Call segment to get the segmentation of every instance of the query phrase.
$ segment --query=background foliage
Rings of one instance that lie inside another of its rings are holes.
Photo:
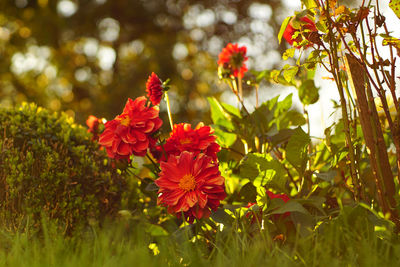
[[[123,1],[89,0],[74,1],[66,0],[55,1],[41,0],[0,1],[0,102],[3,107],[26,101],[31,101],[55,111],[62,110],[71,115],[75,115],[78,122],[83,122],[89,114],[110,118],[116,115],[128,96],[135,97],[142,94],[147,76],[154,70],[162,79],[171,78],[173,86],[171,96],[175,112],[181,121],[206,120],[207,104],[204,96],[221,93],[226,87],[218,83],[216,76],[216,57],[225,43],[239,40],[247,45],[250,55],[259,60],[251,60],[250,64],[257,70],[276,67],[280,64],[280,52],[284,51],[285,44],[278,44],[276,38],[286,5],[283,1],[189,1],[185,0],[175,1],[152,0],[144,1],[135,0]]]

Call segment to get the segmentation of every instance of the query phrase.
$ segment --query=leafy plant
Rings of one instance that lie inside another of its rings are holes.
[[[91,136],[85,128],[74,123],[72,119],[65,114],[59,114],[50,112],[33,104],[23,104],[20,108],[0,110],[0,131],[2,135],[0,142],[0,215],[2,226],[15,230],[22,229],[28,224],[32,224],[36,227],[40,226],[42,217],[53,219],[58,225],[62,232],[69,233],[74,229],[90,224],[97,223],[106,217],[115,214],[119,208],[124,182],[117,169],[111,167],[110,163],[104,151],[95,143],[91,141]]]

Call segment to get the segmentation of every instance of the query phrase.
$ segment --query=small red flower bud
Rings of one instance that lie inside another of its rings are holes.
[[[86,121],[86,124],[88,127],[89,128],[88,131],[89,132],[93,134],[92,140],[98,140],[99,129],[99,125],[104,123],[102,121],[102,120],[92,115],[90,115]]]
[[[146,86],[147,95],[149,99],[152,103],[154,105],[159,105],[159,104],[161,101],[163,93],[163,90],[162,83],[158,76],[153,72],[149,77],[147,81]]]

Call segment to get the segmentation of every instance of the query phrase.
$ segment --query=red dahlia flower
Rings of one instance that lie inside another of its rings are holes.
[[[216,137],[212,128],[201,123],[198,124],[195,129],[192,129],[191,124],[185,123],[175,124],[169,138],[168,138],[163,146],[159,146],[154,149],[157,151],[153,151],[153,155],[160,160],[165,161],[171,155],[179,156],[183,151],[195,152],[197,154],[201,152],[211,157],[215,161],[217,161],[217,154],[221,149],[219,145],[215,141]]]
[[[99,143],[106,148],[109,157],[119,159],[129,159],[130,155],[144,156],[146,153],[149,146],[155,145],[156,141],[151,135],[161,127],[162,121],[159,117],[159,110],[157,106],[150,107],[146,105],[147,99],[143,96],[135,99],[134,101],[129,98],[126,104],[122,114],[118,116],[113,120],[106,123],[104,132],[100,135]]]
[[[149,77],[146,84],[146,89],[148,98],[149,98],[153,105],[159,105],[159,104],[161,101],[163,93],[163,90],[162,83],[158,76],[153,72]]]
[[[90,115],[86,121],[86,125],[89,127],[88,132],[92,133],[93,137],[92,136],[92,140],[98,140],[99,126],[101,124],[103,124],[102,120],[92,115]]]
[[[198,219],[209,217],[211,210],[216,211],[220,203],[226,196],[224,183],[225,179],[221,175],[218,168],[218,164],[210,157],[204,154],[197,154],[185,151],[178,156],[170,156],[167,162],[161,162],[161,168],[160,177],[154,182],[159,186],[158,197],[158,204],[168,207],[168,213],[175,214],[179,218],[183,212],[184,219],[192,223],[196,217]]]
[[[233,44],[229,43],[222,51],[219,55],[218,65],[224,69],[229,70],[230,74],[236,77],[238,77],[243,78],[244,74],[248,70],[245,64],[245,61],[249,58],[245,56],[247,50],[245,46],[239,47],[238,44]]]
[[[293,26],[293,21],[295,18],[291,19],[285,30],[283,34],[284,39],[291,45],[293,45],[294,41],[298,44],[303,40],[303,36],[299,33],[293,40],[294,33],[301,32],[306,29],[310,31],[307,32],[302,34],[307,38],[308,40],[311,34],[311,33],[318,32],[318,31],[315,24],[311,19],[306,16],[299,18],[300,21],[306,23],[301,25],[301,29],[295,29]],[[310,43],[307,47],[311,46],[311,44]],[[300,46],[295,47],[300,49]]]

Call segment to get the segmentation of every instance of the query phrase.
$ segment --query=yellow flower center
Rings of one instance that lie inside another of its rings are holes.
[[[180,142],[182,145],[188,144],[192,142],[190,138],[183,138],[185,139],[181,139]]]
[[[181,179],[179,183],[179,187],[183,190],[187,192],[194,190],[196,186],[196,182],[194,177],[190,174],[185,174]]]
[[[120,125],[128,126],[130,124],[130,120],[129,116],[126,116],[126,117],[122,119],[120,123],[122,124]]]

